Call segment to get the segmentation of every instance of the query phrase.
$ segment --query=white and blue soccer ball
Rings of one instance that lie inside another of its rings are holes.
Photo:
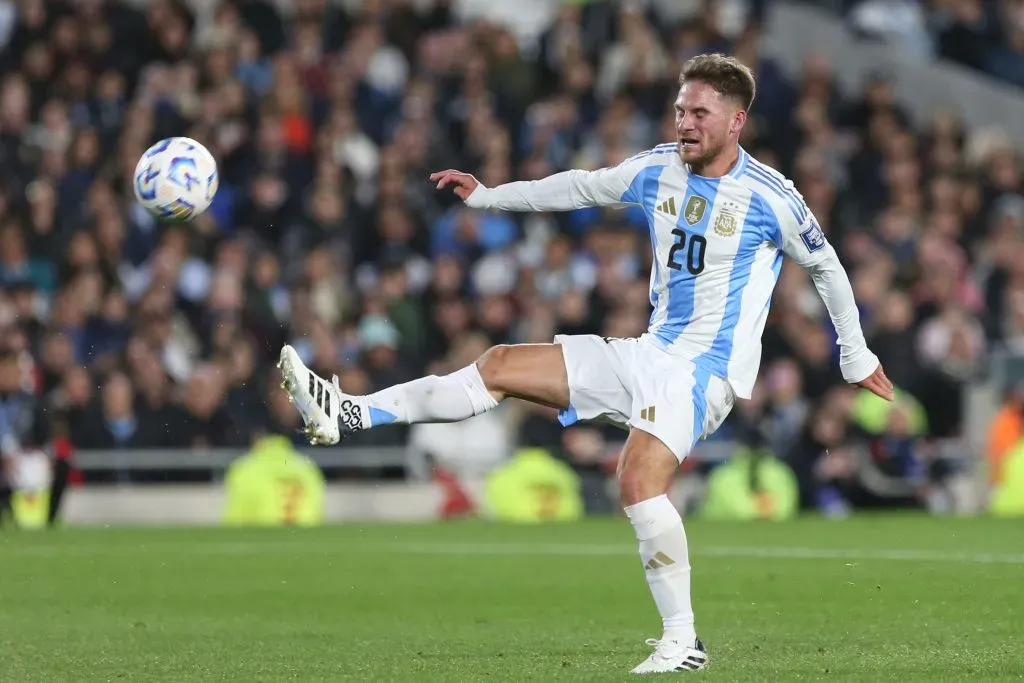
[[[148,149],[137,164],[133,181],[134,191],[137,201],[151,214],[161,221],[182,222],[196,218],[205,212],[211,205],[219,187],[219,176],[216,162],[209,150],[193,139],[184,137],[172,137],[160,141]]]

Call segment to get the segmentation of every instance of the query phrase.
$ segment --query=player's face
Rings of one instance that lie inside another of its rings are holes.
[[[675,103],[675,119],[677,136],[683,161],[697,168],[705,166],[719,155],[728,144],[736,142],[746,116],[733,99],[722,95],[707,83],[700,81],[687,81],[682,85]]]

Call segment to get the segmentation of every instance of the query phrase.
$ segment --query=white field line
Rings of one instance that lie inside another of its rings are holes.
[[[801,547],[745,546],[697,546],[689,548],[692,556],[779,559],[947,562],[989,564],[1024,564],[1024,554],[984,553],[953,553],[931,550],[840,549]],[[516,543],[479,544],[475,543],[405,543],[386,546],[391,552],[417,554],[510,555],[598,556],[636,555],[636,548],[615,544],[567,545]]]
[[[67,545],[13,546],[6,544],[0,538],[0,556],[46,557],[89,556],[139,556],[151,553],[173,552],[185,556],[252,556],[268,554],[291,555],[322,555],[326,557],[350,554],[521,556],[635,556],[635,547],[623,544],[420,542],[370,543],[340,541],[333,543],[290,542],[250,540],[246,541],[155,541],[137,545],[121,544],[86,544],[74,542]],[[905,550],[893,549],[788,547],[782,546],[738,546],[696,545],[689,548],[693,557],[705,557],[829,561],[880,561],[1024,565],[1024,554],[947,552],[935,550]]]

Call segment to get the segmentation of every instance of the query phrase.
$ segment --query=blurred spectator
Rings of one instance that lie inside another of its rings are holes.
[[[1002,482],[1006,459],[1010,451],[1024,439],[1024,382],[1018,381],[1007,391],[1000,408],[994,417],[988,429],[986,455],[988,470],[988,483],[995,486]]]
[[[790,452],[797,438],[808,413],[808,404],[803,395],[799,365],[789,359],[778,360],[767,368],[766,382],[768,393],[766,410],[768,422],[765,429],[769,435],[769,443],[770,451],[776,454],[784,454]]]
[[[849,24],[859,35],[888,42],[907,54],[923,60],[936,56],[984,72],[1014,86],[1024,87],[1024,5],[1018,0],[956,0],[924,2],[913,0],[861,0],[847,3]]]
[[[89,416],[88,422],[84,426],[84,433],[79,434],[77,446],[84,449],[107,449],[142,448],[155,446],[154,438],[160,432],[149,429],[145,429],[146,425],[140,423],[135,409],[133,391],[130,380],[123,374],[117,373],[110,376],[103,385],[101,403],[95,414]]]
[[[1000,477],[993,488],[992,496],[989,501],[988,510],[993,515],[1003,517],[1019,517],[1024,516],[1024,447],[1019,443],[1008,451],[1001,466]]]
[[[27,375],[23,353],[8,347],[0,347],[0,527],[4,524],[5,516],[13,516],[12,497],[19,488],[18,475],[22,466],[21,458],[32,456],[50,445],[48,430],[49,424],[45,421],[44,412],[33,395],[31,378]]]
[[[851,10],[850,19],[854,27],[865,35],[881,39],[899,45],[909,53],[920,58],[929,58],[932,54],[932,41],[927,29],[927,20],[923,4],[914,0],[862,0]]]
[[[512,449],[512,440],[506,414],[508,409],[503,408],[476,416],[464,422],[414,425],[410,430],[409,439],[410,446],[417,452],[428,458],[435,467],[461,477],[479,477],[508,459]],[[449,357],[433,369],[435,374],[446,374],[467,366],[486,351],[489,345],[487,339],[478,334],[470,334],[456,341]]]
[[[792,519],[799,510],[798,483],[791,470],[767,449],[754,447],[739,447],[728,462],[715,468],[708,478],[706,498],[701,512],[705,518],[723,521],[746,521],[759,519],[777,521]]]
[[[251,450],[231,463],[225,475],[225,503],[222,522],[228,526],[320,526],[324,521],[326,488],[323,473],[312,459],[294,450],[287,437],[271,434],[261,436],[254,442]]]
[[[178,417],[180,426],[179,445],[198,449],[231,446],[242,446],[248,443],[248,435],[231,421],[225,402],[227,384],[224,369],[214,364],[210,363],[198,366],[189,377],[184,388],[183,410]]]

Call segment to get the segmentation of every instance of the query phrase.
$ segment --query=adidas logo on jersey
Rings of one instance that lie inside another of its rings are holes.
[[[674,199],[674,197],[671,197],[656,207],[657,211],[670,215],[674,217],[677,216],[677,211]]]
[[[654,422],[656,413],[654,405],[651,407],[642,409],[640,413],[641,419],[647,421]]]

